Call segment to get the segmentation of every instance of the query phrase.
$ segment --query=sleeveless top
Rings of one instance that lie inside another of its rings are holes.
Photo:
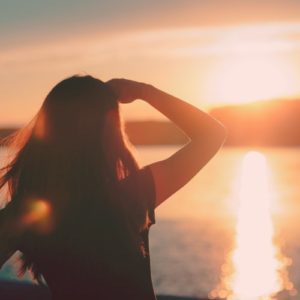
[[[147,224],[140,234],[140,239],[144,250],[142,255],[133,255],[128,252],[124,251],[117,246],[112,249],[102,249],[100,244],[96,245],[91,244],[81,245],[69,247],[61,249],[61,239],[55,244],[55,235],[50,243],[47,236],[40,238],[40,243],[35,242],[34,248],[25,245],[32,245],[30,239],[25,242],[19,241],[17,237],[7,235],[6,231],[0,229],[0,267],[17,249],[27,254],[38,267],[50,289],[53,300],[80,299],[98,300],[102,299],[109,300],[125,299],[136,300],[156,300],[151,278],[149,243],[149,230],[151,225],[155,223],[155,216],[154,212],[155,204],[155,190],[154,183],[150,167],[145,167],[138,171],[134,181],[129,178],[123,182],[123,191],[143,202],[146,211],[147,219]],[[87,232],[78,227],[78,234],[81,236],[85,234],[97,235],[97,229],[89,226]],[[5,217],[5,207],[0,213],[0,227]],[[109,262],[113,260],[117,262],[115,266],[111,266]],[[84,238],[77,239],[82,243]],[[76,236],[76,232],[71,233]],[[84,256],[84,260],[80,259]]]

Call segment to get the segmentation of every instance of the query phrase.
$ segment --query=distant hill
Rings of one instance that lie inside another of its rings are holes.
[[[211,113],[214,116],[224,124],[228,131],[227,145],[238,146],[300,146],[300,100],[273,100],[271,101],[264,101],[241,105],[228,106],[217,108],[212,110]]]
[[[128,135],[129,139],[133,144],[138,145],[156,145],[185,144],[188,140],[187,138],[173,123],[164,121],[136,121],[134,122],[126,122],[125,130]]]

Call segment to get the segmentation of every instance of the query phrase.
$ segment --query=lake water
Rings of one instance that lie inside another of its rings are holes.
[[[193,296],[226,296],[230,299],[251,300],[271,299],[270,295],[275,294],[274,299],[298,299],[297,289],[300,293],[300,242],[298,238],[298,227],[300,231],[300,188],[297,183],[300,176],[300,148],[265,148],[257,149],[235,148],[224,148],[207,166],[184,187],[156,209],[156,224],[151,228],[150,237],[152,277],[157,294]],[[142,165],[166,158],[179,148],[178,147],[138,147],[137,154]],[[1,278],[15,278],[9,261],[0,273]],[[253,150],[258,152],[249,154]]]

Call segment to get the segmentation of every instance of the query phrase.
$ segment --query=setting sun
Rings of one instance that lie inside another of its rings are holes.
[[[287,41],[274,38],[268,30],[258,26],[253,26],[245,27],[241,26],[231,30],[224,37],[220,39],[217,47],[222,49],[222,55],[213,69],[212,67],[208,81],[212,99],[217,103],[222,104],[237,104],[246,103],[259,100],[267,100],[279,98],[294,97],[297,93],[298,85],[296,81],[296,71],[291,60],[286,56],[282,55],[282,52],[291,50],[294,47]]]
[[[281,61],[266,57],[240,57],[236,58],[229,58],[224,60],[223,64],[220,65],[216,71],[215,77],[216,82],[215,97],[218,101],[226,103],[245,103],[258,100],[268,100],[294,94],[294,77],[291,69],[288,64]]]

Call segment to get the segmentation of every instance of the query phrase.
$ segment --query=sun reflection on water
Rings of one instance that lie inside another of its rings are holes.
[[[229,300],[264,300],[277,299],[275,295],[283,291],[288,291],[290,295],[295,295],[296,291],[293,285],[289,280],[286,268],[290,261],[281,254],[280,249],[273,244],[274,232],[271,214],[271,203],[272,193],[270,189],[270,179],[268,166],[265,156],[258,152],[247,152],[242,161],[241,172],[238,179],[239,184],[237,192],[239,203],[239,207],[237,215],[237,219],[235,241],[235,246],[232,252],[228,255],[228,259],[222,268],[222,278],[219,286],[211,292],[211,298],[226,298]]]

